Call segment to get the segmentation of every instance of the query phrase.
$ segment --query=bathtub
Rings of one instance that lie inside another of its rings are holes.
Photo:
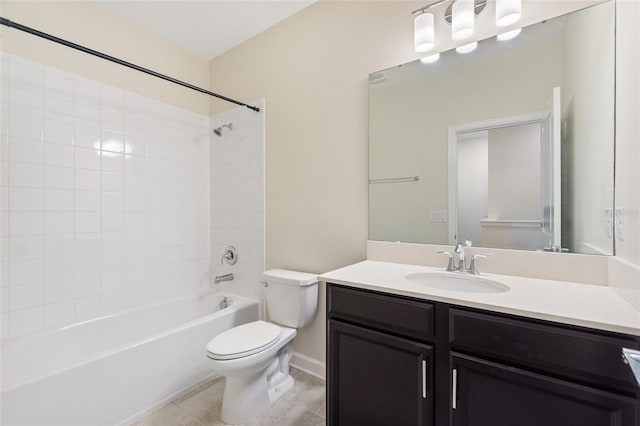
[[[202,383],[215,375],[204,363],[207,342],[217,334],[234,326],[256,320],[259,316],[259,302],[234,295],[212,292],[133,310],[58,329],[2,341],[1,421],[2,425],[109,425],[130,423],[142,415]],[[226,296],[230,306],[221,310],[220,302]]]

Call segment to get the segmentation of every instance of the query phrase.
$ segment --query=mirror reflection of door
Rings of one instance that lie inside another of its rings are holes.
[[[553,136],[548,129],[553,127],[550,111],[545,113],[516,117],[506,117],[481,123],[469,123],[455,127],[462,130],[453,132],[456,136],[455,163],[451,164],[457,171],[457,193],[450,195],[455,198],[456,228],[453,232],[453,239],[459,241],[471,240],[476,246],[534,250],[542,250],[554,244],[554,205],[559,202],[559,191],[554,191],[554,184],[559,183],[554,176]]]

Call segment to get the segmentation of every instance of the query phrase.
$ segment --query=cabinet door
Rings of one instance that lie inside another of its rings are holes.
[[[638,426],[638,401],[632,398],[564,381],[460,354],[452,354],[452,412],[453,426]]]
[[[335,426],[348,426],[361,425],[374,426],[431,425],[433,416],[432,355],[432,346],[419,343],[330,319],[328,327],[328,369],[327,386],[328,400],[328,424]]]

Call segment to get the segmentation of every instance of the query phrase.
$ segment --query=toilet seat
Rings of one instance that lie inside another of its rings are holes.
[[[282,329],[277,325],[263,321],[256,321],[238,326],[224,332],[213,338],[207,345],[207,357],[218,360],[227,360],[236,359],[249,356],[263,351],[271,347],[277,343],[282,333]]]

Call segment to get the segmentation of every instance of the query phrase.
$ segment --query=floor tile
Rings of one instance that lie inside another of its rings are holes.
[[[291,367],[290,372],[295,382],[294,387],[258,418],[250,422],[245,426],[318,426],[327,424],[325,418],[326,403],[325,390],[326,386],[324,381],[309,374]],[[179,398],[136,422],[131,426],[220,426],[227,425],[221,419],[220,415],[225,382],[223,378],[217,378]]]

